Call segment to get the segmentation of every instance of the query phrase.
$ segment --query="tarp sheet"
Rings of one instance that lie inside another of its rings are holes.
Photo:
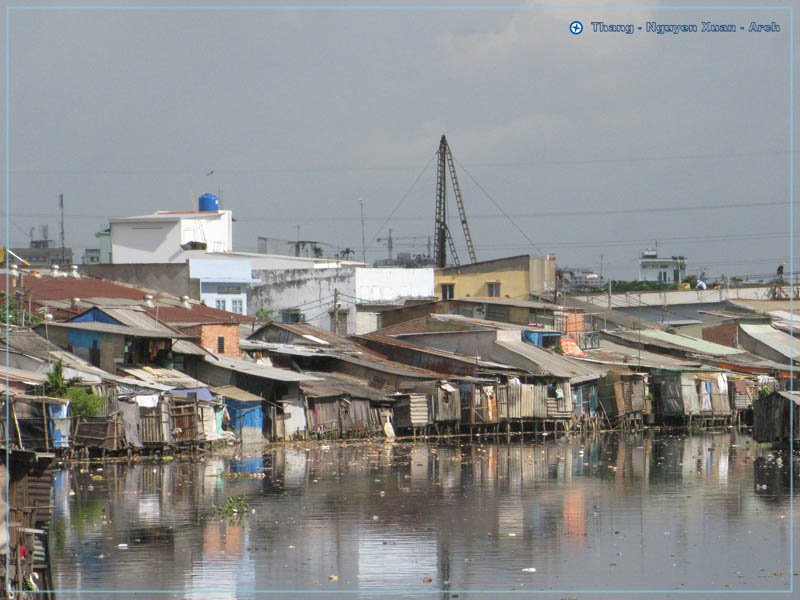
[[[174,389],[170,392],[177,398],[187,398],[190,393],[195,393],[197,400],[206,401],[213,399],[213,395],[209,389],[205,387],[198,388],[188,388]]]
[[[134,402],[120,401],[118,404],[122,419],[126,438],[128,445],[137,448],[142,448],[143,444],[139,432],[140,414],[138,405]]]

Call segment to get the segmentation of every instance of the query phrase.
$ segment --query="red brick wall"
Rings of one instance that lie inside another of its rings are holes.
[[[736,347],[738,344],[738,325],[737,321],[733,320],[716,326],[707,327],[702,330],[702,335],[704,340],[727,346]]]
[[[181,328],[184,333],[199,338],[199,345],[204,348],[215,354],[220,354],[217,352],[218,344],[218,337],[224,337],[224,352],[220,355],[235,358],[240,358],[239,335],[239,327],[235,324],[207,324]]]

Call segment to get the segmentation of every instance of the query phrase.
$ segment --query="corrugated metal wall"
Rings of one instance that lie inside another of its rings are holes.
[[[460,394],[458,389],[450,393],[439,386],[436,395],[431,397],[431,410],[430,412],[433,422],[458,422],[460,418],[461,405],[460,400]]]

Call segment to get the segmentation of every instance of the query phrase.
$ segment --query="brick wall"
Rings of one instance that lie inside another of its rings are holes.
[[[199,338],[199,345],[203,348],[213,353],[232,358],[240,358],[239,335],[239,327],[235,324],[206,324],[181,328],[185,334]],[[224,337],[224,350],[222,353],[218,352],[218,337]]]
[[[716,326],[705,327],[702,332],[702,336],[704,340],[727,346],[738,347],[738,323],[734,319]]]

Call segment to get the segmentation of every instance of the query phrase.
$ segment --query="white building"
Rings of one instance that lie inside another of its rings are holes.
[[[208,194],[200,198],[200,211],[161,211],[148,215],[110,219],[111,231],[111,256],[114,264],[170,263],[183,262],[189,257],[192,250],[199,250],[207,252],[230,252],[232,248],[232,212],[227,210],[207,210],[211,205],[203,199],[214,198]]]
[[[663,283],[680,284],[686,277],[686,258],[683,256],[675,256],[659,258],[655,250],[648,249],[642,252],[639,262],[639,281],[650,281]]]
[[[252,267],[250,261],[244,260],[227,260],[197,259],[191,258],[189,262],[189,273],[190,279],[199,281],[200,290],[200,299],[208,306],[240,314],[248,314],[248,289],[251,283],[258,282],[251,277]]]
[[[355,272],[355,284],[357,309],[355,334],[367,333],[379,329],[381,312],[402,305],[409,300],[429,300],[435,297],[434,267],[424,267],[420,268],[357,268]]]
[[[355,279],[356,298],[358,303],[375,302],[389,302],[411,298],[429,298],[435,296],[434,287],[434,270],[432,266],[427,268],[356,268]]]

